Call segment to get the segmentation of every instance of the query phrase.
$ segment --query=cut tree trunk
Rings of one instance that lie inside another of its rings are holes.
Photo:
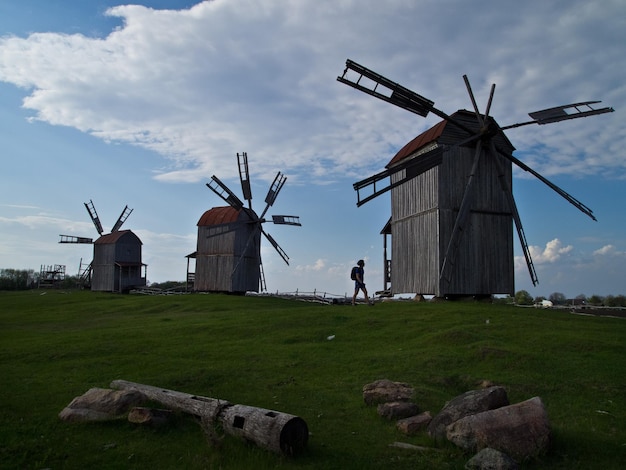
[[[224,400],[200,396],[122,380],[116,380],[110,383],[111,388],[122,390],[136,390],[142,392],[146,397],[163,405],[173,410],[185,412],[201,418],[215,424],[218,420],[227,434],[242,438],[259,446],[274,452],[294,456],[302,452],[306,447],[308,440],[308,427],[304,420],[296,416],[272,410],[242,405],[232,404]]]

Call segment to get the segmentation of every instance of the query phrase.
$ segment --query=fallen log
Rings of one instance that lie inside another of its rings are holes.
[[[109,384],[111,388],[121,390],[136,390],[142,393],[148,398],[170,409],[191,414],[214,424],[219,421],[226,433],[243,439],[273,452],[294,456],[301,453],[306,447],[308,440],[308,427],[304,420],[296,416],[272,410],[242,405],[232,404],[224,400],[200,396],[122,380],[115,380]]]

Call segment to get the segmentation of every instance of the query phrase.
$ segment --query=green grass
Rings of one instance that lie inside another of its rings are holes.
[[[407,382],[416,388],[416,404],[435,415],[446,401],[488,379],[506,387],[511,403],[540,395],[547,408],[555,438],[549,453],[522,466],[531,469],[615,469],[626,466],[626,321],[622,319],[579,316],[557,311],[468,302],[434,303],[394,302],[370,307],[330,306],[269,298],[208,295],[148,297],[81,292],[33,291],[0,294],[0,468],[33,469],[135,468],[166,469],[373,469],[386,468],[461,469],[469,457],[450,444],[433,442],[424,434],[407,438],[362,401],[362,386],[380,378]],[[61,422],[56,415],[75,397],[94,387],[108,387],[113,379],[123,379],[302,416],[311,431],[307,452],[296,459],[275,455],[226,435],[220,446],[211,445],[195,420],[181,414],[166,428],[152,429],[134,426],[124,420],[104,423],[72,424]],[[422,452],[389,447],[395,440],[436,449]]]

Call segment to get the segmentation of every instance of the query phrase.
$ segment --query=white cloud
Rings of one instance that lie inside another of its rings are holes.
[[[237,175],[234,152],[248,151],[253,181],[272,179],[278,169],[289,175],[289,185],[298,185],[296,213],[303,216],[303,229],[296,234],[276,237],[294,261],[287,267],[269,244],[263,243],[263,259],[269,288],[324,288],[337,293],[352,289],[348,271],[357,258],[372,254],[367,270],[368,286],[383,275],[378,232],[387,217],[388,204],[374,214],[371,203],[355,211],[350,183],[380,170],[403,144],[439,120],[435,115],[422,119],[336,82],[348,57],[435,101],[436,107],[448,113],[471,106],[461,75],[469,75],[480,109],[485,107],[491,82],[498,84],[491,112],[501,125],[528,120],[527,111],[596,98],[616,108],[617,113],[549,126],[527,126],[507,132],[521,160],[546,176],[626,178],[626,133],[620,113],[625,109],[626,29],[623,0],[606,0],[599,9],[595,3],[575,0],[508,2],[485,0],[479,16],[473,2],[342,0],[338,2],[237,0],[211,0],[185,10],[159,10],[133,5],[116,6],[106,13],[121,21],[121,26],[98,37],[76,34],[38,33],[25,37],[0,37],[0,81],[18,86],[25,110],[10,117],[29,115],[38,129],[42,122],[75,129],[106,142],[129,143],[154,152],[119,152],[132,158],[144,158],[142,173],[132,180],[134,193],[158,202],[146,205],[139,225],[153,230],[140,232],[151,280],[183,279],[186,254],[194,250],[193,220],[214,198],[199,200],[195,192],[171,183],[165,191],[160,183],[197,182],[215,174],[225,181]],[[66,169],[79,157],[86,177],[44,175],[82,200],[85,180],[101,193],[87,196],[107,201],[104,193],[130,191],[119,182],[120,169],[113,163],[122,145],[103,158],[81,148],[57,166]],[[29,233],[56,243],[58,232],[89,236],[95,233],[79,204],[55,201],[47,204],[65,208],[66,214],[3,213],[0,222],[9,228],[28,227]],[[529,247],[543,282],[578,273],[570,266],[590,262],[592,250],[581,256],[555,238],[543,247]],[[37,265],[45,257],[72,251],[42,246],[29,263]],[[349,190],[333,199],[319,197],[331,182],[338,182]],[[619,247],[623,226],[597,238]],[[7,252],[25,252],[16,228]],[[42,183],[29,173],[26,180],[41,202]],[[3,170],[6,179],[24,179],[24,173]],[[101,180],[85,162],[90,159],[103,171]],[[606,246],[600,249],[605,262],[616,259]],[[46,162],[32,161],[45,172],[54,152],[52,148]],[[516,258],[516,267],[525,270],[523,258]],[[154,176],[149,185],[142,179],[146,173]],[[350,197],[350,208],[337,203]],[[194,217],[181,214],[183,205]]]
[[[597,256],[607,256],[612,255],[619,254],[616,249],[613,245],[609,244],[604,246],[599,249],[594,251],[593,254]]]
[[[535,246],[528,246],[534,264],[553,263],[559,260],[563,256],[571,252],[573,249],[573,245],[562,246],[562,242],[556,238],[546,243],[545,247],[543,248]]]
[[[72,221],[67,219],[42,215],[32,215],[32,216],[0,217],[0,223],[16,225],[20,225],[32,230],[44,228],[58,230],[56,231],[62,230],[64,234],[77,234],[88,232],[95,232],[93,224],[85,222],[86,223]]]
[[[618,2],[606,3],[601,10],[582,3],[518,2],[506,17],[496,8],[485,7],[486,14],[474,16],[474,6],[463,2],[445,6],[431,2],[337,2],[323,7],[317,2],[270,3],[252,0],[204,1],[187,10],[157,10],[129,4],[108,9],[107,14],[121,19],[124,24],[103,38],[39,32],[26,38],[10,37],[0,38],[0,79],[29,90],[23,106],[34,112],[34,118],[55,125],[70,126],[108,141],[126,142],[151,149],[167,158],[171,164],[154,176],[163,182],[197,181],[210,172],[234,176],[230,158],[235,149],[254,149],[260,163],[253,170],[263,175],[278,167],[324,183],[331,174],[362,175],[384,164],[398,147],[433,122],[419,121],[404,112],[366,97],[334,81],[348,56],[438,101],[440,109],[451,111],[469,104],[460,76],[467,72],[474,81],[475,92],[483,101],[491,79],[499,83],[492,111],[511,120],[525,120],[524,112],[576,100],[600,98],[611,90],[615,98],[624,98],[616,83],[621,77],[600,68],[620,59],[615,48],[599,47],[584,32],[597,25],[603,37],[623,36],[618,21],[602,22],[605,15],[624,12]],[[543,143],[546,156],[531,154],[528,158],[548,174],[594,172],[609,166],[626,175],[626,166],[610,157],[610,152],[595,156],[593,148],[624,148],[615,137],[621,133],[617,118],[603,126],[570,123],[568,132],[522,129],[514,135],[530,150]],[[458,41],[490,45],[485,55],[465,54]],[[475,23],[471,33],[455,25],[471,14]],[[415,45],[432,43],[447,54],[442,57]],[[423,22],[415,29],[416,18],[438,18],[436,22]],[[592,70],[598,75],[589,80],[580,79]],[[594,156],[586,161],[581,150]]]
[[[314,264],[310,265],[300,265],[296,266],[296,269],[300,271],[320,271],[326,268],[326,261],[323,259],[317,259]]]

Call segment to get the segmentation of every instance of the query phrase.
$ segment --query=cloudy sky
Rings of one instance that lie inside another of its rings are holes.
[[[596,223],[521,169],[514,172],[514,192],[540,284],[533,288],[516,239],[516,290],[525,289],[535,296],[561,292],[567,296],[626,293],[626,223],[624,212],[626,165],[626,82],[626,5],[622,0],[588,1],[414,0],[362,1],[144,0],[130,4],[114,1],[24,0],[0,3],[0,138],[2,157],[0,187],[0,267],[39,270],[41,265],[66,264],[68,273],[77,273],[80,260],[91,261],[92,246],[59,244],[59,234],[97,236],[83,203],[92,200],[106,231],[110,229],[126,204],[134,210],[124,225],[141,237],[149,282],[185,279],[187,255],[195,250],[196,223],[205,210],[224,203],[204,185],[214,173],[240,195],[236,152],[248,152],[254,207],[261,212],[268,187],[279,169],[289,178],[270,213],[300,215],[302,227],[265,225],[290,257],[289,267],[268,244],[262,248],[268,291],[322,291],[340,295],[350,291],[349,269],[359,257],[366,260],[366,281],[371,292],[382,288],[382,228],[391,213],[387,194],[357,209],[352,183],[381,170],[405,143],[440,120],[435,116],[419,117],[336,82],[348,57],[434,101],[437,108],[448,113],[472,108],[461,76],[468,74],[480,108],[484,109],[492,82],[497,84],[491,112],[501,126],[529,120],[527,112],[570,103],[599,99],[615,113],[543,126],[528,126],[507,131],[517,157],[594,210]]]

